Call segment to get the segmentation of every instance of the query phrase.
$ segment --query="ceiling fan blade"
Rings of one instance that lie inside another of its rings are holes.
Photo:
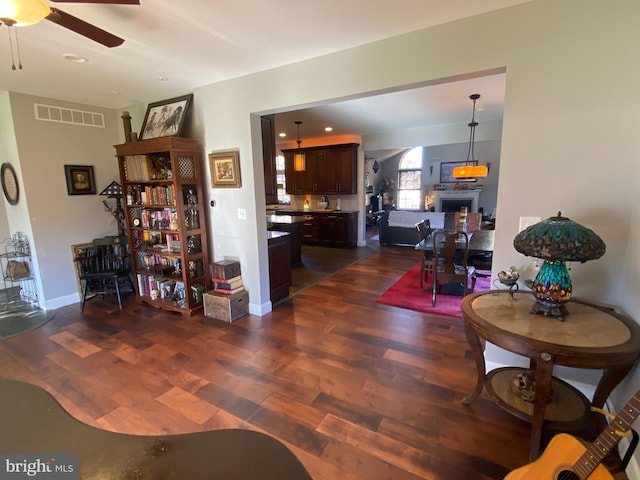
[[[123,39],[60,10],[55,8],[51,8],[51,13],[45,18],[48,20],[108,47],[115,47],[120,45],[125,41]]]
[[[59,3],[87,3],[108,4],[132,5],[138,5],[140,4],[139,0],[51,0],[52,2]]]

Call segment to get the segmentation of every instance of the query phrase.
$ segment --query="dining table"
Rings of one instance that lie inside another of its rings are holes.
[[[469,240],[468,259],[474,256],[491,256],[494,250],[495,230],[479,230],[472,232],[467,232],[468,242]],[[422,251],[425,254],[433,250],[433,241],[432,234],[431,234],[416,244],[414,249]],[[443,293],[455,295],[462,295],[464,290],[462,284],[453,283],[443,285]],[[458,254],[462,255],[465,248],[465,241],[463,235],[460,239],[456,240],[456,263],[458,263]],[[490,273],[476,273],[477,276],[490,276]],[[433,287],[429,286],[424,290],[430,292]],[[486,267],[480,267],[482,270]]]
[[[494,252],[495,230],[478,230],[476,231],[467,233],[469,240],[469,254],[476,253],[481,253],[490,254]],[[415,250],[428,251],[433,250],[433,242],[432,235],[428,236],[415,245]],[[465,241],[461,239],[456,241],[457,250],[464,250],[465,246]]]

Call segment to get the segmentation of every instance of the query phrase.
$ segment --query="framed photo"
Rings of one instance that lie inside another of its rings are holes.
[[[239,152],[234,151],[229,152],[213,153],[209,154],[209,158],[211,178],[211,184],[212,188],[228,187],[241,188],[241,176],[239,160]]]
[[[79,165],[64,165],[65,175],[67,187],[68,195],[81,195],[96,194],[96,191],[93,166]]]
[[[182,132],[184,124],[189,112],[193,96],[193,94],[187,95],[149,104],[146,112],[141,131],[140,139],[144,140],[161,137],[172,136],[180,136]]]
[[[440,165],[440,183],[448,183],[471,182],[475,182],[478,180],[474,178],[453,178],[453,169],[458,166],[464,166],[467,162],[462,162],[442,162]]]

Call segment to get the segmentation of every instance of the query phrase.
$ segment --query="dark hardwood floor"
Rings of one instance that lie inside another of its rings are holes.
[[[154,309],[127,297],[124,310],[119,312],[114,298],[91,300],[82,314],[78,304],[59,309],[53,321],[38,329],[0,343],[0,377],[25,381],[46,388],[76,419],[107,430],[144,435],[170,434],[228,428],[243,428],[265,432],[284,442],[297,455],[315,480],[358,479],[430,480],[501,479],[510,470],[527,462],[529,425],[500,410],[484,393],[471,406],[462,406],[459,401],[471,391],[476,375],[460,319],[429,315],[377,304],[375,300],[419,259],[413,249],[383,247],[333,276],[300,292],[264,317],[246,316],[231,324],[199,316],[191,319]]]

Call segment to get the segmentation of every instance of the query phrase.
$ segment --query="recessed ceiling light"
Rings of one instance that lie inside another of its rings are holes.
[[[333,128],[329,126],[328,126],[324,128],[324,131],[327,132],[332,132],[333,130]]]
[[[280,138],[281,137],[286,137],[286,133],[284,132],[282,132],[278,134]]]
[[[89,61],[88,58],[79,55],[68,53],[62,55],[63,58],[69,61],[76,63],[85,63]]]

